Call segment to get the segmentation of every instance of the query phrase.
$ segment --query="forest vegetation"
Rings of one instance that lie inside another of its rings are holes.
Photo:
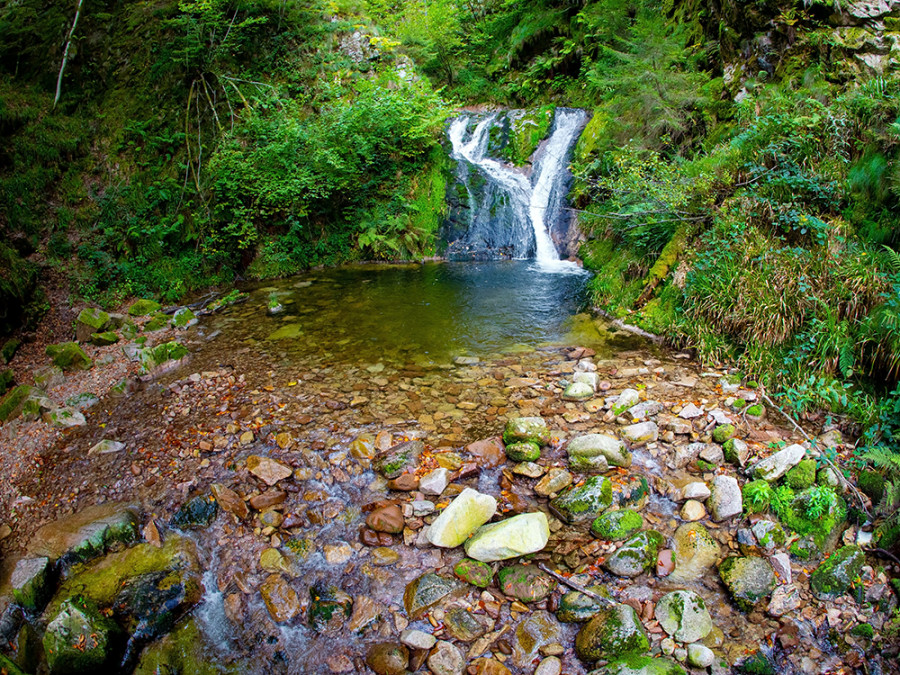
[[[900,227],[900,85],[894,60],[900,17],[887,16],[876,29],[836,2],[761,0],[748,4],[686,0],[349,0],[290,3],[279,0],[197,0],[45,2],[21,0],[0,7],[0,333],[34,325],[47,303],[42,288],[64,283],[72,299],[111,307],[132,296],[154,296],[166,302],[239,279],[284,276],[315,265],[362,259],[416,259],[437,253],[449,169],[443,142],[444,121],[460,106],[581,106],[593,114],[575,150],[573,200],[585,238],[580,256],[595,273],[591,286],[595,305],[716,363],[728,362],[780,395],[780,402],[797,413],[820,408],[860,425],[860,463],[873,463],[895,483],[881,507],[894,512],[900,499]]]

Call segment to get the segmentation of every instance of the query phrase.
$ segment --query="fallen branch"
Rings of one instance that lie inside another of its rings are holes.
[[[561,583],[588,597],[601,603],[610,606],[616,604],[614,601],[599,595],[575,582],[550,569],[542,563],[538,563],[538,568],[551,576]]]
[[[66,67],[68,55],[73,36],[80,16],[83,0],[78,0],[75,17],[67,35],[62,62],[59,70],[53,108],[55,108],[61,95],[61,85],[65,67]]]

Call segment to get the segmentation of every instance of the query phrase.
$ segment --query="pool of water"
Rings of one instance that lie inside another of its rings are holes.
[[[315,354],[344,361],[444,362],[457,355],[487,356],[545,345],[569,343],[575,333],[581,342],[600,343],[606,338],[586,317],[572,318],[588,304],[586,284],[591,275],[569,262],[547,267],[529,261],[498,261],[477,263],[433,263],[402,265],[359,265],[315,271],[301,277],[251,285],[244,289],[251,295],[247,306],[230,313],[225,324],[244,323],[237,331],[269,351]],[[262,307],[271,300],[279,302],[285,311],[268,316]]]

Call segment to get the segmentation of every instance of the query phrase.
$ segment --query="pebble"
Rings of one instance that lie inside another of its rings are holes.
[[[682,519],[688,522],[695,522],[701,520],[706,517],[706,509],[702,503],[693,499],[689,499],[683,506],[681,510],[681,515]]]
[[[436,638],[432,635],[423,631],[415,629],[406,629],[400,635],[400,642],[409,647],[416,649],[430,649],[436,644]]]
[[[562,664],[559,658],[550,655],[542,660],[534,671],[534,675],[560,675],[562,672]]]

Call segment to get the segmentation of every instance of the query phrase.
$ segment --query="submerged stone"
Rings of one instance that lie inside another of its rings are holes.
[[[568,591],[561,596],[556,615],[559,621],[570,623],[575,622],[586,622],[610,604],[595,599],[578,591]],[[606,586],[594,585],[585,589],[613,601]]]
[[[334,585],[322,583],[317,583],[310,588],[310,604],[308,610],[309,625],[319,631],[340,629],[346,620],[351,617],[354,603],[352,597],[346,592]]]
[[[522,602],[536,602],[548,596],[556,587],[556,581],[538,568],[532,565],[518,564],[503,568],[498,573],[498,579],[501,589],[505,595],[516,598]]]
[[[196,495],[181,506],[177,512],[171,518],[170,525],[179,529],[202,529],[208,527],[216,517],[218,508],[215,498],[211,495]]]
[[[276,573],[269,576],[260,587],[260,593],[267,609],[273,620],[280,623],[292,620],[301,610],[300,600],[296,592],[282,575]]]
[[[648,530],[637,534],[630,538],[625,543],[603,562],[603,567],[611,573],[621,577],[635,577],[655,566],[659,548],[664,544],[665,539],[658,531]]]
[[[463,544],[471,534],[487,522],[496,513],[497,503],[494,497],[482,494],[470,488],[465,488],[438,516],[428,529],[426,536],[433,545],[448,548],[452,548]]]
[[[485,563],[472,559],[466,558],[457,563],[454,569],[454,574],[461,579],[468,583],[481,588],[485,588],[489,586],[493,578],[493,569]]]
[[[464,590],[465,586],[456,580],[442,577],[434,573],[430,572],[418,577],[406,586],[403,599],[406,612],[410,619],[414,621],[420,619],[431,609],[444,599],[456,595]]]
[[[504,444],[510,444],[520,442],[531,442],[541,446],[547,445],[550,441],[550,432],[544,419],[540,417],[522,417],[508,420],[503,435],[503,440]]]
[[[613,659],[629,654],[642,653],[649,650],[650,643],[636,612],[631,606],[622,604],[617,604],[603,609],[585,624],[576,637],[575,646],[576,652],[582,660],[592,662],[602,658]]]
[[[496,523],[481,526],[465,544],[466,554],[473,559],[485,562],[493,562],[512,558],[540,551],[546,546],[549,539],[549,524],[545,514],[540,512],[522,514]]]
[[[366,664],[378,675],[406,675],[409,662],[409,650],[405,645],[389,642],[375,643],[369,648],[365,658]]]
[[[594,519],[612,504],[612,485],[608,478],[601,476],[594,476],[587,479],[584,484],[572,488],[552,501],[551,506],[566,521],[570,523],[577,523]]]
[[[373,469],[387,479],[395,479],[408,470],[414,469],[418,462],[419,457],[425,449],[424,443],[414,440],[397,445],[389,449],[375,458],[372,464]]]
[[[666,632],[676,640],[683,643],[690,643],[701,640],[711,632],[713,625],[710,615],[703,598],[691,591],[679,590],[667,594],[660,599],[655,608],[655,617]]]

